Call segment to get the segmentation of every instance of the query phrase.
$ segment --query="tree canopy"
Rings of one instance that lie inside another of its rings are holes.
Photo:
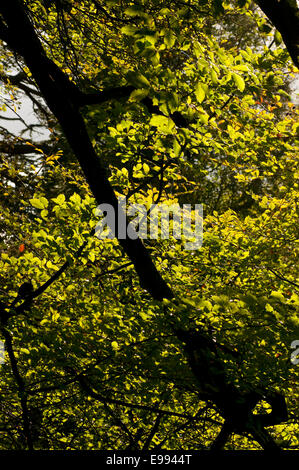
[[[4,342],[5,360],[0,366],[0,449],[98,450],[200,449],[299,449],[298,400],[298,366],[294,353],[299,344],[298,284],[298,177],[299,123],[293,90],[299,67],[299,12],[296,0],[206,0],[198,1],[60,0],[11,0],[0,5],[0,77],[2,84],[0,120],[0,250],[0,339]],[[108,204],[124,216],[119,197],[125,197],[129,204],[143,204],[148,219],[156,206],[203,204],[203,245],[198,249],[186,249],[186,237],[137,238],[121,237],[99,239],[94,232],[99,219],[97,205]],[[33,111],[27,120],[19,109],[25,104]]]

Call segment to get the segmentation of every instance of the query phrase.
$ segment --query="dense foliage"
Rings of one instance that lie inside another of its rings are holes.
[[[0,449],[207,449],[215,447],[228,449],[299,448],[298,403],[298,365],[290,361],[293,340],[299,340],[298,291],[297,269],[298,261],[298,154],[299,119],[290,93],[297,72],[279,33],[256,5],[247,1],[141,1],[12,0],[13,13],[0,6],[0,77],[2,81],[0,163],[1,206],[0,227],[0,287],[1,339],[5,344],[5,361],[0,367]],[[127,247],[114,238],[101,240],[93,234],[98,220],[96,206],[105,201],[105,189],[99,196],[103,167],[116,196],[126,196],[129,203],[143,203],[148,210],[157,203],[204,204],[203,246],[197,250],[185,250],[185,240],[168,239],[144,240],[143,245],[172,294],[160,296],[144,282],[146,276]],[[26,51],[27,34],[18,42],[10,31],[10,14],[20,23],[22,9],[49,60],[37,69]],[[80,142],[90,142],[102,166],[86,170],[88,158],[74,140],[85,124],[87,131]],[[33,105],[34,119],[27,121],[18,113],[18,105],[29,99]],[[15,134],[7,122],[19,123],[23,129]],[[34,289],[23,293],[17,290],[31,281]],[[77,107],[70,107],[79,102],[82,121],[76,121]],[[56,86],[44,86],[49,76]],[[278,401],[278,416],[272,417]]]

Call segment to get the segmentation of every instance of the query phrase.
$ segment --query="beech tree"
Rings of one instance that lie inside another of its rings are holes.
[[[5,360],[1,367],[1,449],[263,449],[267,450],[298,449],[298,365],[290,358],[299,337],[297,262],[298,140],[298,113],[289,94],[298,69],[299,11],[294,0],[169,2],[75,0],[35,1],[11,0],[0,5],[1,77],[3,85],[2,122],[21,122],[24,128],[17,136],[1,126],[1,301],[0,305],[1,335],[5,348]],[[121,218],[125,215],[119,201],[121,195],[133,204],[144,204],[149,219],[154,207],[202,203],[204,212],[203,246],[199,249],[186,250],[186,238],[141,239],[119,236],[116,217],[115,238],[99,239],[95,234],[98,204],[109,204]],[[27,123],[18,112],[18,99],[31,101],[36,120]],[[250,46],[241,37],[242,20],[248,26]]]

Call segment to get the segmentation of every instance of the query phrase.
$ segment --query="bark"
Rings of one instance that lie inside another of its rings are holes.
[[[218,435],[211,445],[210,450],[214,451],[218,451],[223,450],[224,447],[233,432],[233,429],[231,425],[228,420],[226,420],[223,425]]]
[[[26,13],[22,0],[11,0],[7,2],[1,2],[0,13],[3,19],[0,23],[0,38],[6,42],[11,49],[22,57],[29,68],[48,106],[57,119],[83,171],[90,188],[98,204],[106,203],[112,205],[117,215],[120,210],[116,196],[109,182],[104,169],[92,145],[83,119],[78,108],[82,94],[78,87],[72,83],[64,73],[47,56]],[[124,250],[132,261],[139,277],[141,286],[145,289],[156,299],[170,298],[174,295],[157,270],[149,254],[140,239],[134,240],[127,238],[118,240]],[[118,227],[116,216],[116,234]]]
[[[288,420],[288,416],[285,398],[281,393],[269,391],[265,389],[242,392],[233,382],[229,384],[221,354],[225,350],[226,354],[231,354],[234,358],[234,354],[230,353],[230,349],[214,341],[201,331],[191,330],[174,329],[175,334],[184,344],[184,349],[191,369],[197,381],[198,389],[201,399],[212,401],[216,406],[225,421],[220,432],[211,446],[211,450],[222,450],[232,434],[249,434],[261,445],[264,450],[280,450],[280,448],[265,428],[266,427],[280,424]],[[253,411],[256,405],[263,400],[271,405],[271,414],[254,414]]]

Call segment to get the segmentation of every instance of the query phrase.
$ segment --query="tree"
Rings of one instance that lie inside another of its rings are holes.
[[[270,2],[269,0],[257,0],[257,3],[272,23],[280,33],[294,63],[298,68],[299,64],[299,32],[298,34],[299,26],[299,12],[296,0],[287,0]]]
[[[41,142],[10,138],[2,144],[2,216],[3,250],[1,262],[1,330],[8,358],[2,369],[1,393],[4,405],[2,411],[3,449],[154,448],[252,448],[274,449],[298,447],[296,416],[296,367],[290,361],[290,345],[298,331],[296,265],[296,203],[298,199],[295,164],[298,147],[298,118],[288,95],[289,75],[296,71],[278,37],[258,10],[244,2],[205,1],[200,9],[196,2],[169,2],[162,8],[155,0],[145,4],[87,1],[25,2],[14,0],[0,7],[0,36],[4,44],[1,75],[7,91],[14,95],[19,89],[32,99],[41,125],[51,127],[51,138]],[[145,204],[149,217],[152,204],[192,203],[203,202],[205,213],[204,245],[200,250],[185,250],[184,240],[121,239],[101,240],[94,236],[97,204],[107,203],[119,211],[117,195],[125,195],[130,202]],[[237,14],[256,27],[254,34],[266,39],[267,48],[228,44],[226,33]],[[280,32],[295,64],[294,43],[266,8],[266,2],[257,2]],[[33,291],[24,297],[20,286],[32,281]],[[13,63],[14,74],[8,73]]]

